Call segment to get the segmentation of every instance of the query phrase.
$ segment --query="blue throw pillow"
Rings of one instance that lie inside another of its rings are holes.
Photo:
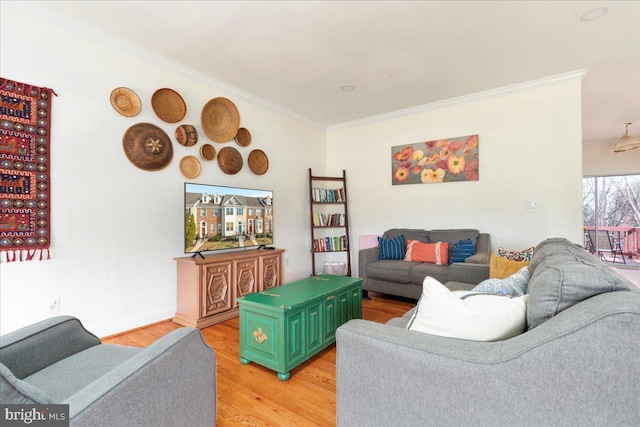
[[[406,244],[403,235],[399,235],[392,239],[386,239],[378,236],[378,242],[380,247],[380,251],[379,260],[403,260],[405,255]]]
[[[464,262],[469,257],[475,254],[475,248],[471,239],[461,240],[452,247],[451,254],[449,259],[449,263]]]
[[[523,267],[517,272],[503,279],[491,278],[483,281],[471,290],[473,292],[478,292],[511,296],[516,297],[526,294],[530,277],[528,266]]]

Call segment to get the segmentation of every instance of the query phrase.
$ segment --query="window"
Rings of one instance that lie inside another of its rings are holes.
[[[221,210],[219,209],[214,209],[213,212],[213,216],[215,217],[219,217],[221,212]]]
[[[236,211],[236,215],[238,216],[242,216],[243,214],[244,209],[242,208],[237,208]]]
[[[248,208],[248,214],[249,216],[253,216],[253,213],[254,209],[250,208]]]
[[[225,231],[228,233],[233,232],[233,222],[226,222],[225,225]]]
[[[200,217],[206,217],[207,215],[207,210],[205,209],[200,209],[200,214],[199,212]]]
[[[216,225],[215,223],[211,223],[210,226],[210,233],[212,234],[216,234]]]
[[[256,216],[262,216],[262,209],[256,209]]]
[[[228,206],[225,210],[225,215],[228,216],[233,216],[233,208],[229,207]]]

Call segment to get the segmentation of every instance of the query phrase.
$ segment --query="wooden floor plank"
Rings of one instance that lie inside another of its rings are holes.
[[[239,319],[235,318],[201,330],[203,338],[213,349],[216,355],[217,371],[216,375],[217,391],[217,427],[245,426],[258,427],[312,426],[325,427],[335,425],[336,409],[336,384],[335,380],[336,346],[332,345],[292,370],[289,381],[280,381],[274,371],[253,363],[242,365],[239,360]],[[383,323],[394,317],[399,317],[416,304],[413,300],[386,298],[376,293],[370,293],[371,300],[363,300],[363,319]],[[105,338],[103,342],[132,346],[145,347],[180,326],[168,320],[122,334]]]

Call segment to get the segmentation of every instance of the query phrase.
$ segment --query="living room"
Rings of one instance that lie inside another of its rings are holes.
[[[308,277],[311,272],[307,169],[333,176],[346,170],[348,181],[353,271],[357,271],[356,241],[360,235],[379,234],[392,227],[437,228],[474,228],[491,234],[492,248],[526,249],[549,237],[561,236],[575,242],[582,242],[582,177],[596,173],[639,174],[639,150],[614,155],[602,147],[613,145],[622,132],[622,121],[635,121],[630,131],[637,136],[640,123],[637,110],[622,119],[606,138],[583,141],[583,86],[591,71],[580,66],[534,77],[480,93],[461,92],[458,98],[408,110],[390,109],[382,114],[325,127],[317,126],[241,90],[181,65],[179,59],[165,59],[37,4],[2,2],[0,42],[2,77],[53,89],[51,126],[51,260],[0,263],[0,334],[4,334],[53,315],[45,310],[49,301],[58,301],[57,314],[72,314],[100,338],[172,318],[176,311],[176,257],[183,256],[183,184],[187,181],[178,168],[179,159],[196,151],[174,143],[174,157],[170,166],[156,172],[142,171],[130,163],[122,149],[123,134],[132,125],[142,122],[157,124],[172,136],[175,126],[160,122],[148,102],[156,89],[168,87],[180,92],[188,107],[183,122],[199,125],[202,107],[213,97],[224,96],[234,101],[240,112],[241,124],[252,131],[252,148],[263,149],[269,157],[269,171],[258,177],[245,167],[236,175],[223,174],[214,162],[206,163],[194,182],[273,190],[275,203],[274,246],[284,249],[284,283]],[[391,185],[390,147],[416,142],[479,134],[480,180],[436,185]],[[142,99],[142,112],[132,119],[115,112],[108,99],[112,89],[123,86],[133,89]],[[351,103],[346,91],[336,103]],[[224,62],[225,58],[213,54],[212,62]],[[536,209],[527,208],[528,200],[536,200]],[[136,24],[123,18],[123,27]],[[610,14],[623,6],[610,6]]]

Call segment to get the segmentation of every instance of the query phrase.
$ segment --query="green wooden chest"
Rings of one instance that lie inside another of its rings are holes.
[[[240,314],[240,360],[242,364],[254,362],[278,372],[278,378],[284,381],[289,379],[291,370],[334,342],[336,329],[351,319],[362,317],[362,279],[343,276],[320,275],[264,291],[248,295],[238,299]]]

